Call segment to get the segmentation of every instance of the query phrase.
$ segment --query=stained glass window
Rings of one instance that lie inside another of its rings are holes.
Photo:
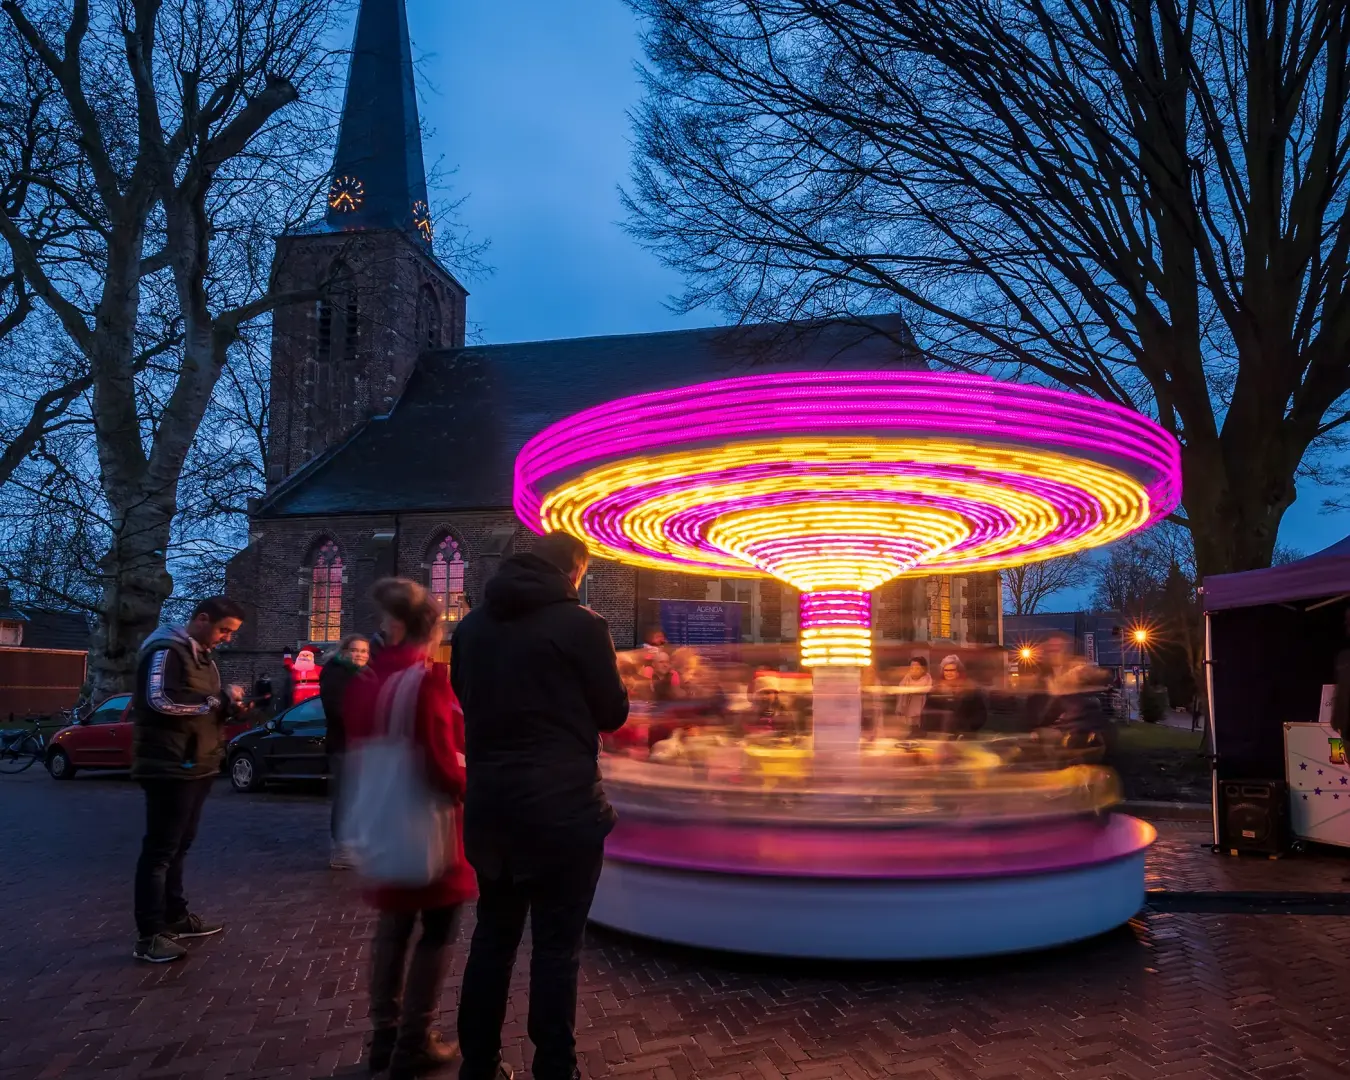
[[[326,540],[318,550],[312,563],[309,603],[309,640],[316,643],[337,642],[341,636],[342,590],[343,586],[343,563],[337,544]]]
[[[429,587],[433,596],[442,607],[446,622],[456,622],[463,616],[465,607],[464,590],[465,565],[458,543],[451,537],[447,536],[435,547],[429,571]]]

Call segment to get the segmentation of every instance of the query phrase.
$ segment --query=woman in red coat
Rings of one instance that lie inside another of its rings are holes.
[[[458,812],[444,873],[428,885],[417,887],[378,886],[367,890],[368,899],[380,913],[373,945],[370,976],[370,1012],[373,1028],[369,1065],[373,1073],[389,1067],[392,1080],[420,1075],[455,1059],[458,1049],[431,1030],[461,905],[477,896],[475,873],[464,857],[461,818]],[[357,751],[362,741],[387,730],[388,717],[377,715],[380,690],[390,677],[417,664],[426,665],[439,636],[442,612],[423,587],[407,579],[383,579],[374,588],[373,597],[380,612],[384,645],[348,689],[345,712],[351,749]],[[462,803],[465,785],[463,717],[444,671],[432,670],[423,678],[417,699],[414,739],[422,751],[430,784],[456,804]],[[422,929],[407,964],[409,947],[419,917]]]

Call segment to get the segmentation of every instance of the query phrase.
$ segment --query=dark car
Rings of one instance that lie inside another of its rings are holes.
[[[327,725],[321,700],[315,697],[293,706],[262,726],[243,733],[232,740],[227,747],[226,769],[235,790],[242,792],[256,791],[270,781],[303,781],[326,780],[330,774],[326,739]]]

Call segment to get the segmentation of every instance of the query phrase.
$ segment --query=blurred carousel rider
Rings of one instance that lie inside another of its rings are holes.
[[[926,732],[940,732],[951,735],[969,734],[982,730],[987,720],[987,706],[983,694],[968,676],[965,666],[959,657],[952,653],[941,661],[939,679],[933,686],[927,697],[923,713],[923,727]]]
[[[933,683],[926,658],[914,655],[905,674],[900,681],[898,699],[895,710],[896,736],[901,738],[917,733],[922,728],[922,718],[928,694],[932,689]],[[890,731],[883,731],[883,735],[889,735]]]
[[[331,868],[339,870],[353,869],[355,864],[341,840],[342,798],[343,769],[347,745],[344,702],[350,683],[370,661],[371,651],[369,639],[360,634],[349,634],[341,640],[337,648],[322,667],[319,679],[319,691],[326,722],[326,744],[329,766]]]

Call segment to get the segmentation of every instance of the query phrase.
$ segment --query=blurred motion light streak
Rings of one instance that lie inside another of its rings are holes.
[[[536,531],[562,529],[582,539],[596,556],[645,567],[725,576],[768,575],[801,590],[801,653],[804,666],[866,666],[870,661],[870,591],[898,576],[1000,569],[1101,546],[1154,523],[1172,511],[1181,498],[1178,443],[1157,425],[1128,409],[1065,392],[952,373],[901,371],[778,372],[730,379],[616,400],[557,422],[528,442],[516,460],[514,509]]]

